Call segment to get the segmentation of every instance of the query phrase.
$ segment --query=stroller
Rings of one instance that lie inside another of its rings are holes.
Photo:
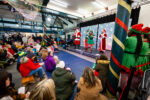
[[[146,70],[144,73],[144,74],[141,84],[139,88],[140,92],[139,90],[140,93],[138,99],[139,100],[147,100],[148,96],[150,96],[150,70]]]

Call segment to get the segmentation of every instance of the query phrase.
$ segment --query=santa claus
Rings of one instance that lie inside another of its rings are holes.
[[[80,42],[81,34],[78,28],[76,29],[75,30],[75,35],[74,33],[75,40],[74,38],[75,49],[77,45],[79,47],[80,46]]]
[[[100,42],[99,49],[100,52],[105,52],[106,48],[106,38],[107,36],[105,28],[102,32],[103,33],[99,35]]]

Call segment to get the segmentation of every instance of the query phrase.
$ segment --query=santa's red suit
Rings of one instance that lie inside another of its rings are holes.
[[[106,38],[107,36],[105,28],[102,32],[103,33],[99,35],[100,40],[99,51],[105,51],[106,49]]]
[[[76,33],[74,35],[75,38],[74,43],[76,45],[80,45],[80,40],[81,34],[79,30],[77,29],[76,28]]]

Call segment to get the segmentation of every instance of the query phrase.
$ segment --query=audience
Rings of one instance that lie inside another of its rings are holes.
[[[51,35],[43,35],[47,37],[45,38],[40,36],[38,37],[32,36],[28,37],[24,37],[23,38],[21,34],[16,35],[12,35],[12,40],[9,34],[5,39],[0,41],[0,67],[6,65],[4,64],[10,63],[10,59],[17,59],[17,69],[20,73],[23,78],[26,78],[35,74],[38,73],[41,80],[40,81],[32,90],[31,93],[23,94],[18,94],[18,92],[12,87],[14,87],[10,82],[11,78],[9,73],[3,70],[0,70],[0,100],[22,100],[26,99],[33,100],[67,100],[72,96],[76,83],[77,83],[75,74],[71,72],[71,68],[66,68],[65,63],[64,61],[60,61],[58,57],[54,55],[57,53],[55,52],[59,52],[59,49],[57,44],[54,40]],[[107,98],[103,95],[100,93],[105,93],[106,91],[107,78],[109,69],[109,65],[110,61],[108,59],[105,55],[102,55],[96,59],[96,63],[92,70],[90,67],[86,67],[84,70],[82,77],[81,76],[79,82],[77,85],[77,92],[75,98],[75,100],[107,100]],[[140,37],[143,41],[139,41],[143,44],[140,51],[138,54],[139,59],[143,59],[141,63],[137,58],[137,62],[135,64],[137,63],[142,64],[144,60],[146,64],[147,61],[149,60],[145,57],[139,55],[147,55],[149,48],[149,35],[148,33],[144,35],[140,35]],[[46,69],[46,73],[50,73],[52,79],[44,79],[43,71],[45,71]],[[57,42],[60,43],[66,47],[65,43],[63,40]],[[138,35],[134,36],[134,34],[130,34],[129,39],[132,35],[132,38],[137,38]],[[127,61],[123,59],[125,64],[129,62],[125,62]],[[145,67],[145,69],[142,69],[143,71],[149,67]],[[39,45],[43,43],[43,46]],[[37,63],[39,62],[45,62],[43,63]],[[21,43],[23,42],[24,44]]]
[[[62,61],[60,61],[56,66],[56,68],[53,72],[52,74],[52,78],[54,81],[56,87],[55,88],[56,96],[57,100],[68,100],[69,98],[72,94],[74,89],[75,81],[76,77],[75,76],[72,72],[65,69],[65,63]]]
[[[0,70],[0,100],[25,100],[23,99],[28,98],[30,93],[24,94],[18,94],[18,93],[14,88],[10,86],[10,82],[9,73],[4,70]]]
[[[81,77],[77,86],[77,91],[78,91],[76,95],[75,100],[107,100],[107,98],[103,95],[99,93],[102,92],[103,88],[100,80],[95,76],[94,77],[94,73],[93,71],[90,67],[86,67],[84,70],[82,77]]]
[[[36,87],[32,89],[34,90],[32,90],[30,95],[29,100],[56,100],[55,89],[54,81],[51,79],[45,79],[47,80],[43,80],[35,86]]]

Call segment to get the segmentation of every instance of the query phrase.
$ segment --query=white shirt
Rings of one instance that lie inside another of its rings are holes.
[[[27,37],[23,37],[23,39],[22,37],[23,43],[27,43]]]

